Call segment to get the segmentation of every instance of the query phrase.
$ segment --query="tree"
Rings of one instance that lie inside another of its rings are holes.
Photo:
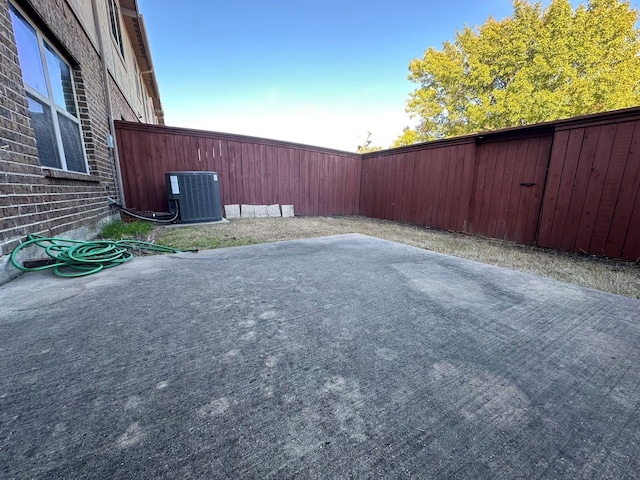
[[[363,145],[359,145],[357,148],[357,153],[362,154],[372,152],[379,151],[383,149],[383,147],[377,146],[372,146],[371,143],[372,142],[371,138],[372,132],[368,131],[367,136],[365,140]]]
[[[418,135],[417,131],[407,127],[403,129],[403,134],[398,137],[393,143],[392,146],[393,148],[398,147],[409,145],[420,142],[421,140]]]
[[[485,24],[476,28],[465,27],[461,32],[457,32],[454,43],[444,42],[442,50],[428,49],[422,59],[413,59],[409,65],[409,79],[419,85],[408,100],[407,111],[420,122],[414,133],[405,131],[396,143],[408,140],[423,141],[489,130],[518,126],[633,106],[640,104],[640,30],[635,28],[639,13],[628,2],[617,0],[589,0],[586,6],[580,5],[574,11],[569,0],[552,0],[548,8],[523,0],[513,0],[514,14],[500,22],[490,17]]]

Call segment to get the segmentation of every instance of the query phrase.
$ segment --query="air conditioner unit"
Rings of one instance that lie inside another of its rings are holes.
[[[218,174],[213,172],[189,171],[187,172],[169,172],[165,174],[167,193],[171,212],[175,212],[177,206],[179,213],[179,223],[189,223],[215,221],[222,220],[222,212],[220,196],[219,179]]]

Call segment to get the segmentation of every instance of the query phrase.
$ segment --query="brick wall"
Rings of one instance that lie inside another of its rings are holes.
[[[98,53],[65,0],[51,0],[24,1],[16,3],[37,18],[29,19],[44,26],[43,33],[50,41],[68,52],[78,66],[74,71],[74,80],[85,149],[89,165],[89,175],[85,175],[40,167],[34,134],[31,127],[8,7],[8,0],[0,0],[0,148],[0,247],[0,269],[7,270],[6,257],[29,233],[57,236],[87,229],[114,213],[108,206],[106,196],[115,196],[116,188],[112,155],[106,145],[109,128],[100,58]],[[111,91],[114,118],[136,119],[132,111],[113,84]],[[4,277],[0,271],[0,284]]]
[[[123,120],[136,122],[140,121],[132,108],[127,101],[124,95],[113,79],[109,76],[109,88],[111,99],[112,110],[113,118],[116,120]]]

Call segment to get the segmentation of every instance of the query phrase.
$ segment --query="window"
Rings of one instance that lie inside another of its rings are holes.
[[[134,69],[136,77],[135,81],[135,85],[138,98],[141,99],[141,90],[140,86],[141,76],[138,68],[137,63],[134,63]]]
[[[121,32],[119,18],[118,6],[115,0],[107,0],[109,12],[110,23],[112,36],[117,45],[123,58],[124,58],[124,49]]]
[[[87,173],[87,167],[77,109],[71,68],[39,32],[14,6],[10,4],[10,12],[27,99],[41,165],[48,167]]]

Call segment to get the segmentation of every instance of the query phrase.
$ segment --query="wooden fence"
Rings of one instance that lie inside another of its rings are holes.
[[[530,244],[534,244],[553,132],[546,128],[523,132],[509,132],[480,137],[476,136],[431,143],[400,150],[395,154],[388,151],[366,155],[363,161],[362,172],[361,213],[368,216],[462,232]]]
[[[350,215],[359,213],[360,158],[357,154],[251,137],[154,125],[116,121],[116,134],[126,202],[127,206],[142,211],[166,211],[168,207],[164,174],[170,171],[215,171],[220,174],[221,204],[293,204],[297,215]]]
[[[637,261],[640,257],[640,107],[548,123],[472,135],[360,155],[332,150],[242,136],[122,122],[115,122],[126,199],[129,206],[142,210],[166,210],[164,172],[176,170],[212,170],[220,172],[222,203],[293,204],[297,213],[303,215],[327,215],[356,214],[553,248]]]
[[[635,120],[631,115],[609,122],[591,122],[567,124],[557,127],[551,154],[537,242],[541,246],[637,261],[640,257],[640,119],[636,113]]]
[[[364,215],[514,241],[520,243],[636,261],[640,258],[640,107],[525,127],[485,133],[363,155],[360,211]]]

